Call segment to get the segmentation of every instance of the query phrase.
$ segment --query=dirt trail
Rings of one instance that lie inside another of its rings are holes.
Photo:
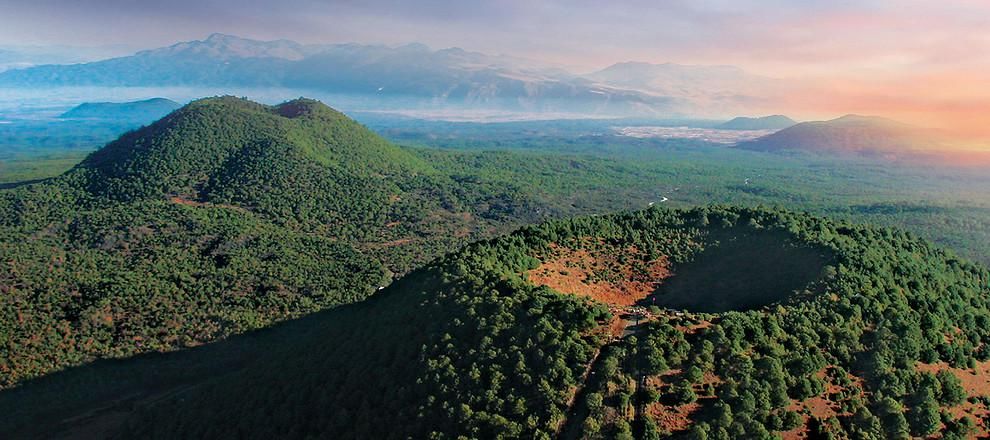
[[[588,416],[586,408],[580,404],[585,398],[588,382],[591,377],[599,368],[600,355],[607,347],[618,341],[633,323],[622,318],[620,314],[614,314],[612,319],[607,325],[609,341],[597,348],[591,360],[583,373],[573,394],[566,404],[567,408],[564,414],[564,419],[557,428],[557,437],[563,439],[575,439],[580,438],[582,421]]]
[[[614,318],[608,324],[609,341],[596,349],[594,356],[582,375],[574,393],[567,403],[567,409],[564,414],[564,418],[557,430],[557,438],[569,440],[580,439],[582,431],[582,424],[588,416],[587,408],[581,404],[584,400],[587,393],[589,382],[600,368],[600,356],[603,351],[628,336],[635,334],[638,330],[637,324],[653,318],[643,316],[643,319],[627,319],[623,317],[630,314],[630,310],[623,308],[612,308]],[[639,406],[635,408],[637,418],[641,415]],[[639,380],[637,380],[637,390],[639,386]]]

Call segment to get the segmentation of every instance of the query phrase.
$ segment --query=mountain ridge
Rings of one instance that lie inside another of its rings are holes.
[[[508,56],[491,56],[458,48],[435,50],[416,44],[396,47],[352,44],[304,45],[287,40],[261,41],[214,33],[205,39],[178,43],[162,48],[145,50],[129,56],[75,65],[48,65],[0,73],[0,85],[24,87],[83,86],[193,86],[286,87],[365,96],[374,107],[401,106],[415,108],[445,106],[536,112],[561,112],[608,115],[679,115],[704,112],[723,112],[753,102],[758,97],[752,94],[766,89],[764,80],[731,67],[660,65],[656,81],[645,78],[638,84],[618,84],[601,77],[602,72],[585,76],[569,73],[555,67]]]

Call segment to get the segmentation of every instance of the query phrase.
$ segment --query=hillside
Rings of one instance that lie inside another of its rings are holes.
[[[847,115],[836,119],[825,121],[803,122],[755,140],[738,144],[739,148],[752,150],[773,152],[793,150],[827,154],[851,154],[868,156],[907,155],[920,152],[936,150],[944,143],[931,131],[879,117],[852,115]]]
[[[943,438],[964,438],[985,432],[990,376],[969,373],[988,369],[989,272],[909,235],[887,229],[855,225],[784,211],[713,206],[685,211],[654,209],[634,213],[550,222],[466,248],[404,278],[364,303],[329,311],[254,337],[251,343],[206,347],[201,350],[72,370],[0,395],[0,407],[8,416],[2,429],[25,435],[96,435],[114,438],[223,438],[235,433],[244,438],[649,438],[848,438],[905,438],[941,432]],[[677,285],[702,288],[684,297]],[[695,303],[677,302],[694,295]]]
[[[178,103],[164,98],[154,98],[146,100],[120,103],[108,102],[83,103],[58,116],[62,119],[103,119],[148,122],[156,121],[182,106]]]
[[[308,197],[333,197],[341,189],[332,187],[353,180],[368,180],[351,185],[357,190],[383,193],[392,190],[389,179],[373,179],[377,176],[411,177],[417,173],[430,173],[429,166],[410,154],[399,149],[340,113],[315,101],[301,99],[270,107],[234,98],[219,98],[196,101],[152,125],[125,135],[91,155],[72,173],[83,177],[92,192],[118,200],[129,200],[170,195],[202,202],[234,202],[266,211],[290,206],[299,211],[299,205],[283,199],[287,191],[303,192]],[[369,195],[369,202],[387,203],[387,194]],[[289,181],[307,179],[290,185]]]
[[[798,123],[787,116],[779,115],[772,115],[761,117],[738,117],[719,125],[715,128],[730,130],[779,130],[787,128]]]
[[[122,136],[59,177],[0,191],[0,253],[5,256],[0,277],[0,387],[103,357],[117,357],[194,346],[293,317],[364,299],[393,278],[461,245],[471,237],[489,235],[506,226],[553,213],[532,209],[533,199],[510,184],[485,180],[466,167],[457,175],[440,173],[414,152],[390,144],[350,119],[317,101],[302,99],[271,107],[229,97],[197,100],[155,123]]]

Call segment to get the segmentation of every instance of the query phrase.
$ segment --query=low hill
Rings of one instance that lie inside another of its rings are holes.
[[[407,276],[368,301],[329,311],[254,337],[252,344],[205,347],[201,350],[90,367],[53,376],[0,395],[4,431],[28,436],[93,436],[119,438],[267,438],[661,438],[665,436],[696,438],[901,438],[942,433],[942,437],[961,438],[984,434],[984,425],[967,414],[986,414],[988,377],[968,372],[988,370],[989,272],[902,232],[841,222],[786,211],[713,206],[684,211],[658,210],[550,222],[472,245]]]
[[[402,179],[431,172],[430,167],[420,159],[394,146],[344,115],[316,101],[301,99],[270,107],[231,97],[198,100],[152,125],[127,134],[91,155],[71,173],[84,177],[91,192],[119,200],[174,196],[198,202],[234,203],[264,210],[278,210],[290,206],[298,212],[304,203],[317,210],[329,210],[343,184],[364,193],[365,200],[386,205],[389,191],[400,191],[388,177]],[[289,192],[306,194],[306,200],[285,200]],[[300,221],[304,213],[297,212]]]
[[[84,103],[79,105],[60,115],[60,119],[103,119],[133,121],[148,123],[159,119],[181,107],[179,103],[163,98],[154,98],[146,100],[120,103],[108,102]]]
[[[914,153],[935,150],[943,146],[943,142],[934,132],[888,119],[874,116],[847,115],[836,119],[825,121],[803,122],[755,140],[738,144],[739,148],[770,152],[792,150],[831,154],[853,154],[871,156],[881,156]]]
[[[92,154],[64,175],[35,184],[0,191],[0,254],[4,255],[4,270],[0,272],[0,344],[0,388],[94,359],[189,347],[312,312],[364,299],[394,278],[476,237],[553,212],[549,207],[538,213],[531,197],[510,184],[479,178],[467,165],[454,174],[437,171],[424,157],[393,145],[338,112],[317,101],[301,99],[270,107],[234,97],[197,100],[155,123],[129,133]],[[435,155],[436,161],[459,165],[458,157]]]
[[[779,115],[772,115],[761,117],[738,117],[719,125],[716,128],[728,130],[778,130],[788,128],[798,123],[787,116]]]

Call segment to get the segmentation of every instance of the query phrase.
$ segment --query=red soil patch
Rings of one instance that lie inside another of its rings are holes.
[[[690,429],[694,422],[691,418],[710,400],[714,400],[715,396],[703,396],[703,390],[706,385],[711,384],[717,387],[722,381],[719,377],[707,371],[700,382],[692,387],[698,395],[698,401],[689,404],[677,405],[668,405],[658,402],[651,403],[645,411],[654,421],[660,429],[673,433]],[[666,385],[674,383],[681,372],[681,369],[672,369],[659,376],[651,376],[646,378],[646,386],[655,389],[662,390]]]
[[[198,202],[186,199],[181,198],[176,196],[174,196],[169,199],[173,203],[188,206],[205,206],[206,204],[202,202]]]
[[[841,417],[850,415],[842,412],[840,402],[830,401],[828,397],[846,391],[851,391],[862,394],[863,384],[862,378],[847,373],[847,377],[854,385],[848,388],[837,384],[826,374],[827,367],[815,373],[815,376],[826,381],[826,388],[824,393],[808,398],[803,401],[794,401],[788,406],[788,410],[798,412],[802,417],[803,423],[799,427],[789,431],[781,432],[780,436],[784,440],[808,439],[808,423],[812,417],[824,420],[832,416]],[[810,416],[805,413],[810,411]]]
[[[695,334],[699,332],[704,329],[711,327],[712,323],[711,321],[701,320],[699,322],[685,326],[683,325],[676,326],[677,329],[687,335]]]
[[[969,396],[985,396],[990,395],[990,361],[976,363],[975,369],[964,369],[954,368],[943,362],[933,364],[917,363],[916,370],[923,372],[928,372],[934,374],[944,370],[948,370],[958,377],[963,387]]]
[[[663,280],[670,276],[669,263],[665,257],[650,261],[644,261],[644,255],[634,247],[620,248],[599,244],[575,249],[551,244],[549,254],[538,258],[543,262],[540,266],[528,272],[529,280],[537,285],[547,286],[560,292],[585,296],[604,303],[620,306],[631,306],[652,294]],[[620,261],[620,257],[624,257],[626,261]]]
[[[626,319],[621,318],[619,314],[614,314],[613,318],[609,324],[609,333],[612,338],[615,339],[622,337],[626,329],[630,324]]]
[[[976,363],[975,369],[966,369],[954,368],[944,362],[929,364],[919,362],[916,366],[917,371],[935,374],[944,370],[951,372],[958,378],[969,397],[980,396],[990,396],[990,361]],[[974,403],[967,401],[954,407],[946,408],[955,418],[967,416],[976,423],[977,429],[975,433],[976,437],[983,438],[990,433],[990,429],[983,421],[984,417],[990,414],[990,409],[980,402]]]
[[[673,433],[690,429],[693,424],[692,419],[693,414],[700,410],[701,404],[698,402],[688,404],[675,406],[670,406],[659,404],[654,404],[649,407],[648,413],[663,433],[664,431]]]

